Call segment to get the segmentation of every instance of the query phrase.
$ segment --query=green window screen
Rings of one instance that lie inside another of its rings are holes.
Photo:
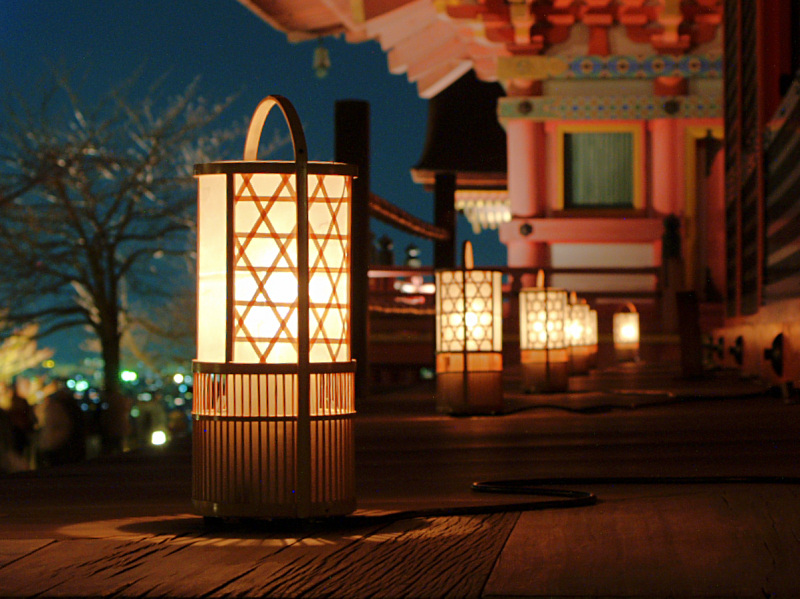
[[[564,208],[634,208],[633,189],[633,133],[616,133],[568,133],[564,135]]]

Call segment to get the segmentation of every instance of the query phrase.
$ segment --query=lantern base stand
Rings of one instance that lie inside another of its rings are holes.
[[[618,362],[634,362],[639,360],[639,356],[638,353],[639,347],[638,343],[627,343],[623,344],[615,344],[615,357]]]
[[[588,373],[590,369],[590,351],[589,346],[575,346],[570,348],[570,374],[578,375]]]
[[[503,397],[502,372],[468,372],[465,378],[463,373],[437,373],[436,398],[436,410],[441,413],[463,415],[494,414],[503,412]]]
[[[436,399],[436,407],[438,412],[450,414],[495,414],[503,411],[502,358],[502,354],[498,352],[443,352],[437,354]],[[464,372],[465,358],[467,373]]]
[[[296,509],[289,509],[284,505],[271,505],[263,504],[255,506],[251,504],[243,504],[217,503],[193,500],[192,503],[195,510],[199,515],[209,519],[242,518],[254,518],[259,519],[289,521],[307,519],[299,517]],[[340,517],[353,513],[356,509],[356,501],[354,500],[332,503],[322,506],[313,506],[308,518],[327,518]]]
[[[281,519],[316,518],[347,515],[355,510],[354,383],[355,361],[344,363],[310,364],[311,414],[305,425],[301,424],[297,406],[297,365],[225,364],[194,362],[193,452],[192,501],[199,515],[215,518],[231,517]],[[309,452],[304,460],[300,447],[302,426],[307,427],[305,437],[310,443]],[[303,493],[302,476],[310,482],[308,494]]]
[[[556,350],[523,350],[521,363],[522,375],[522,388],[525,393],[551,393],[564,392],[568,391],[569,373],[570,368],[567,349],[558,349]]]

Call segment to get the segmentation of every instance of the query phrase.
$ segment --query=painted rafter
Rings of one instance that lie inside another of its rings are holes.
[[[624,26],[630,39],[638,43],[650,43],[657,52],[679,54],[713,39],[721,22],[722,0],[448,0],[438,5],[451,19],[482,22],[487,39],[505,45],[513,55],[540,54],[550,47],[567,39],[573,24],[582,23],[590,28],[590,53],[600,55],[609,54],[608,29],[616,24]]]

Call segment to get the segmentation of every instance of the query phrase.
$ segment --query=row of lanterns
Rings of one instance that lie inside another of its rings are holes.
[[[498,412],[502,410],[502,312],[501,271],[474,268],[471,243],[464,244],[464,266],[460,269],[436,271],[436,334],[437,410],[450,413],[473,413]],[[531,393],[567,392],[569,375],[586,373],[597,364],[598,340],[598,314],[573,292],[545,286],[543,271],[539,271],[535,287],[522,288],[519,294],[520,353],[523,391]],[[627,304],[627,311],[614,314],[613,330],[615,350],[620,361],[633,359],[638,355],[639,332],[638,314],[632,304]]]
[[[354,455],[355,363],[351,358],[350,320],[351,190],[356,168],[346,164],[308,162],[304,133],[294,106],[281,96],[269,96],[256,107],[245,141],[244,160],[214,162],[195,166],[198,183],[198,337],[194,372],[192,500],[196,510],[205,517],[307,518],[348,514],[355,509]],[[500,271],[473,269],[472,249],[468,244],[463,269],[436,271],[436,359],[439,405],[452,412],[497,411],[502,398],[502,299]],[[521,293],[522,350],[528,391],[565,389],[569,366],[588,369],[597,344],[597,316],[585,303],[569,302],[565,292],[538,285]],[[257,151],[264,122],[273,107],[279,107],[290,130],[295,156],[294,162],[258,161]]]

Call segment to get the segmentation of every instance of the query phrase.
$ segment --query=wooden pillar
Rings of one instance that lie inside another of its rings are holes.
[[[451,235],[450,239],[434,242],[434,268],[456,268],[456,220],[455,203],[456,177],[454,173],[436,173],[435,178],[434,190],[435,210],[434,219],[435,225],[449,231]]]
[[[368,294],[368,274],[371,249],[370,245],[369,206],[370,182],[370,151],[369,102],[357,100],[342,100],[335,103],[335,161],[354,164],[358,167],[358,175],[353,182],[351,220],[352,235],[351,262],[351,356],[357,361],[355,397],[365,397],[369,392],[368,335],[369,331]]]

